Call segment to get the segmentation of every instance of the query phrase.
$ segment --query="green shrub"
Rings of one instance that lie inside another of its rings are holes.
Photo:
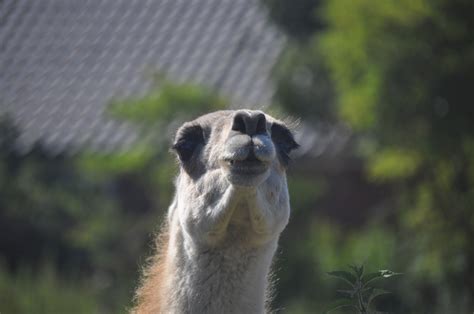
[[[15,274],[11,273],[4,267],[0,267],[0,313],[33,313],[37,314],[66,313],[74,314],[85,313],[89,314],[98,313],[103,313],[97,296],[86,281],[84,281],[79,278],[70,278],[68,279],[60,278],[52,266],[49,264],[42,267],[40,271],[34,272],[28,268],[20,268]]]

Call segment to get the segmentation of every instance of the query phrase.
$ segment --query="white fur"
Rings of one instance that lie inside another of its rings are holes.
[[[228,128],[210,139],[215,142],[201,154],[208,168],[203,175],[197,178],[190,176],[185,170],[181,170],[176,182],[176,196],[168,212],[169,238],[168,251],[165,256],[169,275],[164,282],[166,293],[165,303],[161,305],[160,312],[168,313],[264,313],[269,281],[270,266],[277,247],[278,237],[288,223],[290,209],[285,170],[279,161],[270,138],[257,136],[254,144],[257,149],[267,149],[266,157],[269,167],[258,183],[247,186],[231,184],[228,170],[221,161],[230,152],[225,148]]]
[[[202,178],[195,184],[184,175],[180,176],[177,183],[177,202],[170,211],[169,222],[173,264],[175,271],[168,285],[172,290],[167,307],[169,313],[265,313],[265,295],[268,283],[268,275],[272,259],[277,247],[278,236],[287,224],[289,216],[289,204],[285,177],[272,171],[266,181],[258,187],[235,187],[228,182],[220,169],[216,169]]]

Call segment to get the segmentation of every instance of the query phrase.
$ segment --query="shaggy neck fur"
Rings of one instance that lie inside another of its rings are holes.
[[[139,292],[139,306],[135,309],[135,313],[264,313],[269,289],[269,273],[272,260],[277,247],[278,235],[288,222],[288,215],[278,207],[288,206],[288,196],[285,181],[269,186],[264,185],[257,188],[236,188],[222,180],[218,173],[214,176],[208,176],[189,193],[178,195],[170,208],[167,234],[160,239],[162,253],[155,259],[148,272],[148,278]],[[282,217],[273,220],[275,225],[267,226],[265,210],[281,213]],[[209,185],[220,188],[202,191]],[[181,177],[178,181],[178,186],[185,185],[184,181]],[[200,217],[199,213],[206,213],[209,217]]]

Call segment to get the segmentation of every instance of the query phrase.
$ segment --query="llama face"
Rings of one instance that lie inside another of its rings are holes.
[[[195,179],[199,178],[206,170],[221,169],[228,181],[237,186],[258,186],[263,182],[274,172],[283,174],[288,163],[290,151],[298,147],[291,133],[283,123],[260,111],[246,110],[220,111],[205,115],[193,121],[186,123],[178,130],[175,142],[173,146],[179,157],[182,167],[189,176]]]

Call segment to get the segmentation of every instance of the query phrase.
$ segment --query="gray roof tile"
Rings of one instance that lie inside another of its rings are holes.
[[[104,116],[105,107],[113,99],[141,94],[152,86],[151,73],[165,72],[170,78],[179,82],[195,82],[217,89],[230,98],[234,107],[244,106],[255,107],[268,104],[273,94],[269,73],[284,43],[284,38],[268,22],[266,13],[257,0],[95,0],[83,1],[61,0],[5,0],[0,2],[0,112],[9,112],[22,129],[21,144],[27,148],[37,140],[42,140],[56,151],[87,146],[93,149],[114,149],[127,147],[137,137],[131,127]]]

